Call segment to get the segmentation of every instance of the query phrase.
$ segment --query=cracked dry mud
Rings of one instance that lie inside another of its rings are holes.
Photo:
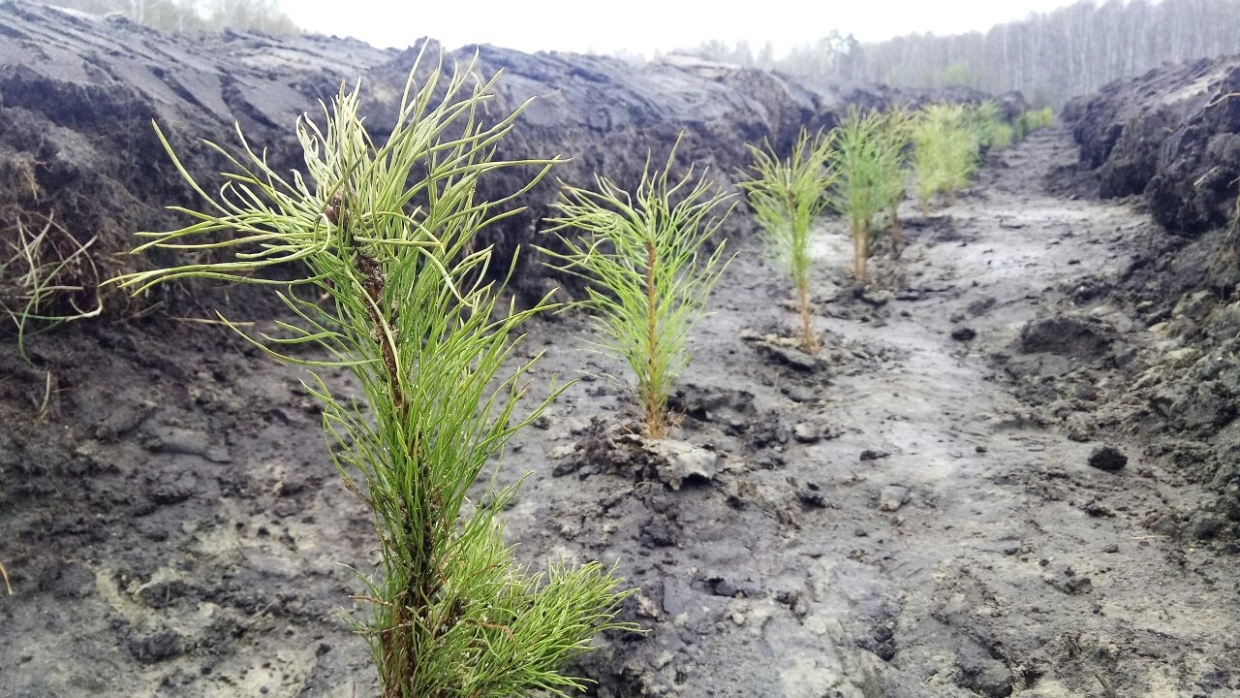
[[[786,286],[752,239],[743,241],[696,336],[698,351],[673,402],[682,413],[673,454],[652,452],[638,437],[625,389],[602,377],[622,368],[588,351],[583,319],[566,315],[533,324],[523,352],[548,351],[535,377],[589,375],[570,388],[545,419],[518,436],[497,472],[501,484],[530,473],[504,521],[519,558],[537,565],[549,558],[618,560],[620,573],[638,590],[624,612],[649,632],[603,637],[576,669],[598,681],[596,695],[820,698],[834,696],[1226,696],[1240,692],[1239,563],[1225,551],[1156,534],[1145,525],[1152,515],[1203,496],[1193,485],[1168,486],[1160,465],[1126,442],[1127,467],[1108,472],[1087,465],[1104,440],[1077,442],[1020,399],[1005,367],[1027,324],[1049,314],[1089,280],[1122,270],[1149,221],[1126,206],[1071,200],[1042,193],[1045,174],[1076,156],[1063,132],[1048,130],[988,161],[976,186],[957,203],[908,222],[910,245],[899,262],[875,257],[873,286],[855,293],[844,269],[850,257],[841,221],[829,221],[821,232],[814,308],[826,344],[819,362],[770,340],[795,326]],[[213,328],[189,325],[172,332],[116,325],[40,336],[32,350],[59,377],[58,420],[33,425],[7,405],[0,552],[18,594],[0,603],[0,694],[16,696],[346,696],[375,694],[366,648],[342,619],[359,584],[346,566],[371,562],[370,524],[325,457],[314,406],[295,369],[274,365]],[[1098,298],[1078,313],[1117,332],[1139,355],[1148,343],[1144,327]],[[1026,356],[1020,360],[1088,362],[1087,342],[1076,356]],[[354,389],[341,376],[328,375],[343,395]]]

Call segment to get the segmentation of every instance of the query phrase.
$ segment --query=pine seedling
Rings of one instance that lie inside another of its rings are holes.
[[[914,121],[912,133],[913,150],[911,158],[919,204],[923,216],[928,215],[931,202],[935,194],[942,190],[944,175],[942,167],[942,150],[946,134],[942,132],[946,125],[940,120],[931,118],[924,112]]]
[[[965,187],[976,170],[980,145],[976,130],[969,125],[968,113],[963,105],[938,104],[927,107],[916,121],[913,131],[913,169],[917,176],[917,189],[923,214],[927,214],[931,198],[936,194],[942,194],[953,203],[958,192]]]
[[[1017,120],[1016,127],[1016,133],[1019,140],[1023,140],[1034,131],[1054,125],[1054,115],[1051,107],[1047,107],[1040,110],[1036,110],[1023,112]]]
[[[1001,110],[998,104],[992,100],[985,100],[972,111],[972,124],[981,149],[990,152],[1002,151],[1011,145],[1013,133],[1012,126],[1005,121]]]
[[[588,280],[586,305],[605,339],[600,345],[607,352],[628,363],[636,377],[636,394],[651,439],[665,438],[668,430],[667,402],[678,375],[688,365],[692,354],[688,341],[690,331],[703,316],[711,292],[730,260],[724,256],[725,241],[708,250],[714,235],[732,210],[715,215],[729,195],[717,191],[705,173],[695,179],[692,168],[679,178],[672,177],[676,149],[674,145],[663,170],[652,172],[649,156],[635,194],[631,194],[604,177],[595,177],[596,190],[564,186],[551,233],[573,228],[590,234],[586,241],[560,234],[562,252],[545,250],[557,268]]]
[[[891,239],[893,257],[898,258],[904,249],[903,222],[899,214],[899,208],[905,199],[907,172],[907,152],[912,130],[912,118],[908,111],[898,107],[886,112],[879,134],[880,195],[887,213],[886,229]]]
[[[831,145],[832,134],[819,133],[812,136],[803,128],[788,159],[781,159],[768,142],[761,148],[748,144],[753,160],[749,172],[740,172],[739,185],[747,194],[747,201],[761,227],[763,240],[769,254],[790,276],[796,293],[801,319],[801,347],[808,352],[815,352],[819,345],[812,328],[809,307],[809,277],[812,266],[811,233],[812,226],[829,202],[827,194],[836,176],[826,168],[827,153]]]
[[[1014,132],[1013,127],[1008,123],[1001,121],[994,125],[989,136],[989,147],[991,151],[1000,151],[1005,150],[1011,146]]]
[[[947,197],[949,203],[954,203],[959,192],[966,187],[976,170],[980,151],[980,134],[970,121],[969,108],[960,104],[938,105],[930,108],[931,117],[942,121],[944,125],[941,131],[944,136],[940,153],[942,160],[943,177],[941,193]]]
[[[289,363],[347,368],[364,389],[364,405],[340,401],[317,374],[310,389],[323,406],[323,425],[339,474],[373,516],[381,563],[356,600],[367,605],[356,625],[372,647],[384,698],[506,698],[541,690],[559,696],[582,683],[561,673],[601,629],[627,627],[615,620],[622,597],[616,576],[598,564],[553,566],[546,574],[533,574],[515,563],[495,516],[514,495],[514,487],[488,493],[489,507],[469,507],[466,494],[490,458],[498,455],[514,434],[543,412],[551,396],[520,416],[533,359],[508,370],[523,322],[550,307],[548,298],[521,312],[498,302],[501,287],[487,278],[493,252],[477,238],[486,226],[512,214],[511,201],[543,177],[556,160],[494,161],[495,146],[511,129],[521,109],[490,124],[481,119],[498,77],[479,79],[474,61],[445,75],[442,64],[420,71],[421,54],[406,85],[395,126],[380,146],[358,116],[358,93],[343,90],[323,116],[324,127],[304,117],[296,125],[309,175],[284,178],[244,141],[239,156],[208,142],[236,168],[215,196],[208,195],[181,164],[161,132],[160,137],[183,178],[208,202],[206,211],[176,208],[198,222],[174,232],[140,234],[152,238],[136,251],[160,248],[233,255],[231,259],[150,270],[116,280],[134,292],[188,277],[273,285],[297,321],[280,323],[282,337],[248,335],[239,325],[220,319],[270,355]],[[529,175],[528,186],[495,201],[478,199],[478,180],[501,169]],[[302,262],[309,274],[290,283],[263,276],[273,265]],[[321,359],[291,357],[286,350],[305,345],[326,355]]]
[[[891,184],[885,179],[891,176],[889,159],[892,155],[882,137],[885,119],[881,113],[872,110],[863,114],[854,106],[850,107],[845,117],[838,125],[828,157],[829,165],[838,175],[838,192],[834,201],[837,210],[848,218],[854,250],[854,276],[859,281],[864,281],[868,275],[869,248],[877,215],[888,208]]]
[[[1013,137],[1016,142],[1022,142],[1028,137],[1028,121],[1026,116],[1027,112],[1023,112],[1020,116],[1018,116],[1013,125]]]

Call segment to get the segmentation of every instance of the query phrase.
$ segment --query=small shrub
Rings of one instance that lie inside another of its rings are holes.
[[[163,142],[182,175],[211,206],[206,212],[178,208],[198,221],[174,232],[142,234],[152,239],[137,249],[235,250],[234,260],[155,269],[116,280],[134,292],[182,278],[208,278],[289,287],[278,296],[297,317],[283,338],[243,336],[268,353],[287,362],[349,369],[364,387],[364,405],[340,402],[317,374],[311,392],[323,405],[323,426],[344,484],[373,515],[381,566],[358,599],[371,605],[357,629],[370,642],[385,698],[507,697],[542,690],[559,695],[582,684],[560,673],[600,629],[617,628],[618,580],[597,562],[574,569],[555,565],[544,575],[527,573],[503,543],[496,515],[511,500],[515,487],[489,493],[491,506],[466,508],[467,492],[488,462],[549,403],[539,401],[524,418],[516,411],[526,394],[525,377],[535,359],[507,370],[523,321],[550,307],[546,298],[524,312],[498,304],[499,287],[486,280],[492,250],[478,245],[477,232],[510,213],[501,209],[512,199],[476,200],[478,180],[497,171],[533,168],[530,187],[557,161],[493,161],[497,142],[510,130],[519,110],[489,125],[480,120],[497,78],[478,80],[476,62],[456,69],[444,86],[437,65],[421,85],[416,85],[420,55],[406,86],[396,125],[379,146],[366,131],[358,114],[358,94],[342,91],[326,114],[325,128],[303,118],[297,128],[310,175],[286,179],[243,141],[244,152],[237,157],[212,144],[237,167],[215,197],[202,190]],[[288,262],[303,262],[310,273],[291,283],[262,277],[265,269]],[[287,346],[315,346],[329,358],[312,361],[280,353]],[[324,304],[299,297],[296,287],[309,287]]]
[[[658,439],[667,436],[666,405],[676,378],[691,359],[688,334],[704,314],[711,291],[730,260],[725,258],[723,241],[711,252],[706,247],[731,210],[718,217],[713,214],[728,196],[714,191],[714,186],[704,175],[694,180],[692,169],[673,182],[674,147],[662,171],[652,173],[649,158],[634,196],[606,178],[596,178],[596,191],[565,186],[552,232],[572,228],[590,233],[591,239],[585,243],[568,236],[559,237],[566,252],[545,251],[555,259],[559,269],[591,280],[586,303],[606,340],[602,346],[613,355],[627,362],[637,378],[637,394],[650,438]]]
[[[812,136],[803,128],[788,158],[781,159],[768,142],[762,149],[750,144],[749,148],[753,159],[749,172],[741,172],[739,186],[747,193],[747,201],[761,227],[763,240],[768,252],[790,276],[797,296],[801,320],[801,347],[809,352],[817,351],[818,343],[813,331],[809,311],[809,275],[812,267],[811,232],[812,226],[829,202],[827,194],[836,177],[826,167],[826,160],[831,144],[832,135],[820,133]]]

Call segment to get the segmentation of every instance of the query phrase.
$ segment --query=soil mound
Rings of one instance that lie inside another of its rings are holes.
[[[1074,317],[1055,316],[1051,318],[1033,321],[1024,327],[1020,337],[1019,346],[1022,353],[1040,353],[1065,354],[1094,358],[1105,353],[1113,341],[1107,327],[1100,322]]]
[[[129,22],[12,1],[0,4],[0,230],[13,230],[20,219],[53,217],[79,244],[95,236],[92,252],[106,277],[142,262],[114,254],[132,248],[134,230],[165,230],[179,222],[164,205],[197,205],[197,196],[182,182],[150,124],[156,120],[191,173],[211,192],[228,163],[201,143],[205,139],[229,147],[237,145],[236,123],[256,150],[264,148],[276,172],[300,167],[302,153],[291,128],[298,115],[314,113],[344,85],[362,81],[367,120],[379,134],[391,125],[407,75],[419,50],[380,50],[356,41],[318,36],[283,38],[237,33],[199,39],[163,35]],[[467,47],[445,58],[445,69],[478,53],[481,72],[505,71],[498,88],[501,111],[536,98],[498,154],[508,158],[564,156],[573,160],[516,203],[530,208],[492,231],[503,268],[518,243],[529,241],[556,194],[556,179],[587,186],[595,173],[627,187],[637,184],[649,151],[658,162],[681,136],[680,161],[709,168],[723,184],[748,163],[745,145],[768,139],[778,147],[788,148],[800,127],[831,127],[848,104],[882,108],[894,100],[976,99],[976,93],[920,92],[904,95],[888,88],[864,89],[825,83],[810,84],[766,72],[682,58],[637,67],[613,58],[553,53],[533,55],[488,46]],[[510,192],[518,185],[500,175],[483,184],[482,194]]]
[[[1155,220],[1174,232],[1192,237],[1226,222],[1230,216],[1240,174],[1240,101],[1233,96],[1240,92],[1240,57],[1209,59],[1153,70],[1141,77],[1113,82],[1096,94],[1076,99],[1065,107],[1063,117],[1081,148],[1081,164],[1095,174],[1097,193],[1104,198],[1143,195]]]
[[[1141,194],[1159,227],[1130,222],[1116,226],[1112,240],[1129,245],[1114,276],[1092,276],[1054,290],[1060,296],[1053,313],[1026,324],[1003,368],[1020,384],[1017,393],[1027,404],[1036,405],[1044,421],[1060,425],[1071,439],[1082,442],[1107,436],[1138,447],[1147,461],[1163,463],[1171,481],[1203,487],[1205,500],[1169,507],[1148,522],[1159,533],[1203,540],[1234,541],[1240,519],[1240,473],[1234,465],[1240,444],[1236,400],[1240,393],[1240,365],[1236,358],[1240,305],[1233,296],[1240,276],[1235,231],[1225,229],[1234,205],[1240,156],[1240,102],[1227,96],[1240,90],[1240,57],[1162,68],[1132,80],[1113,83],[1098,94],[1072,102],[1064,115],[1080,148],[1080,165],[1091,170],[1098,193],[1105,198]],[[1065,175],[1062,168],[1051,175],[1052,181]]]
[[[1169,465],[1176,479],[1205,486],[1216,497],[1210,504],[1170,510],[1152,524],[1158,531],[1201,539],[1223,537],[1240,518],[1240,473],[1233,464],[1240,445],[1236,403],[1240,390],[1240,369],[1236,357],[1240,307],[1233,296],[1240,276],[1235,230],[1226,230],[1234,211],[1240,160],[1240,56],[1163,67],[1138,78],[1111,83],[1099,93],[1070,102],[1063,115],[1080,147],[1080,161],[1103,198],[1140,195],[1164,231],[1121,225],[1116,236],[1133,240],[1132,252],[1117,277],[1097,281],[1086,295],[1068,288],[1059,318],[1105,325],[1125,337],[1101,363],[1093,362],[1078,372],[1088,386],[1057,379],[1068,364],[1049,362],[1012,361],[1009,372],[1024,374],[1023,398],[1046,406],[1049,414],[1064,422],[1071,437],[1084,441],[1097,433],[1116,433],[1143,445],[1147,456]]]

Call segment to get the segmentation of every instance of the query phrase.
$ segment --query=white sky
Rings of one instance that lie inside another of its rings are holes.
[[[755,51],[771,39],[779,55],[794,45],[813,42],[834,28],[868,42],[916,32],[948,34],[987,29],[995,24],[1023,18],[1030,13],[1072,4],[1074,0],[755,0],[742,3],[688,2],[681,0],[434,0],[343,0],[283,0],[284,9],[298,25],[311,32],[355,37],[376,46],[404,48],[425,34],[440,40],[449,50],[471,43],[487,43],[528,52],[543,50],[612,53],[620,49],[647,54],[695,46],[711,38],[731,42],[746,38]]]

